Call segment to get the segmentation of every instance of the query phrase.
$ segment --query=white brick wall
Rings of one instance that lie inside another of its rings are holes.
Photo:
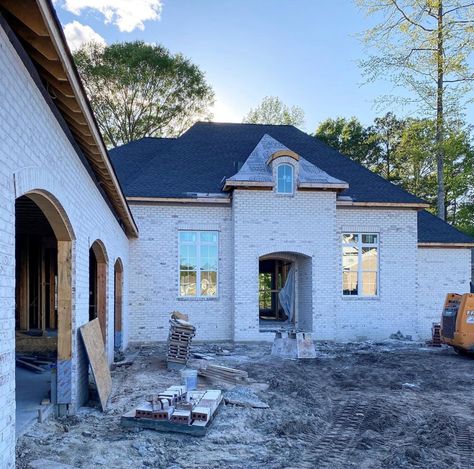
[[[336,282],[337,249],[336,228],[335,192],[296,192],[294,196],[282,196],[270,191],[235,190],[233,198],[233,217],[235,265],[234,284],[235,293],[234,314],[234,339],[240,341],[273,340],[273,334],[259,332],[258,309],[258,267],[259,257],[271,253],[285,252],[308,256],[311,260],[311,268],[313,281],[312,300],[313,327],[316,338],[332,338],[334,333],[335,309],[334,286]],[[300,304],[312,302],[301,298]]]
[[[46,191],[54,195],[67,213],[76,237],[73,246],[73,382],[72,394],[74,405],[78,405],[83,397],[78,384],[88,369],[78,359],[78,327],[88,321],[88,248],[96,238],[100,238],[106,246],[109,259],[108,280],[108,316],[113,319],[113,263],[119,255],[122,259],[125,267],[124,278],[126,295],[128,279],[128,241],[115,219],[28,73],[13,49],[2,28],[0,28],[0,239],[0,468],[14,467],[15,434],[14,429],[15,401],[14,392],[14,320],[15,282],[14,235],[15,231],[14,210],[14,199],[33,189]],[[108,320],[108,352],[111,359],[113,351],[113,320]],[[127,316],[127,299],[125,298],[124,316]]]
[[[132,212],[141,234],[140,239],[131,241],[130,256],[130,340],[138,342],[147,341],[162,341],[167,339],[169,327],[169,313],[176,309],[190,315],[190,320],[197,328],[196,340],[210,340],[219,341],[232,339],[232,298],[233,294],[232,271],[233,248],[232,242],[231,210],[229,206],[131,205]],[[178,229],[205,230],[219,230],[219,254],[218,299],[180,299],[178,295]]]
[[[431,327],[433,322],[440,322],[443,304],[447,293],[457,293],[461,294],[470,292],[470,280],[471,270],[470,266],[471,254],[471,249],[419,248],[417,253],[418,265],[417,286],[418,320],[418,333],[421,338],[426,339],[431,336]]]
[[[337,212],[338,243],[337,286],[335,293],[337,313],[334,338],[338,340],[371,339],[383,339],[399,330],[404,334],[416,335],[417,316],[416,305],[417,234],[417,214],[415,210],[356,209],[338,207]],[[379,233],[379,257],[380,271],[379,294],[378,298],[354,298],[342,296],[342,257],[341,236],[342,232],[358,232]]]

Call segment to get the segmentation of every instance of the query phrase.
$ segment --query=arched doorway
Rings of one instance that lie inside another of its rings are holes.
[[[104,342],[106,345],[107,333],[107,270],[108,260],[104,244],[100,240],[96,240],[91,246],[89,252],[89,321],[98,317]]]
[[[72,244],[74,237],[73,230],[65,212],[59,203],[51,194],[41,191],[31,191],[15,200],[15,246],[16,268],[15,276],[16,304],[15,309],[16,347],[16,385],[17,433],[24,431],[37,414],[42,399],[49,399],[51,403],[59,405],[59,413],[64,412],[67,405],[71,403],[72,379]]]
[[[119,351],[122,347],[122,308],[123,280],[123,264],[120,258],[118,258],[115,263],[114,268],[114,349]]]
[[[312,280],[312,258],[306,255],[292,252],[277,252],[264,255],[259,258],[259,272],[258,276],[259,298],[259,328],[261,332],[269,332],[285,330],[292,330],[306,332],[312,332],[312,319],[313,315],[312,306],[313,289]]]

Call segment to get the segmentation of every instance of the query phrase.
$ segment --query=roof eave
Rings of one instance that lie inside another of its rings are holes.
[[[136,225],[108,156],[107,150],[104,143],[84,89],[66,42],[63,31],[50,0],[31,0],[27,2],[18,2],[7,0],[0,0],[0,4],[18,23],[31,31],[31,39],[23,35],[22,40],[27,44],[31,60],[37,64],[38,72],[52,90],[57,90],[55,102],[57,109],[62,116],[74,139],[91,168],[97,179],[99,191],[102,189],[128,237],[138,237],[138,229]],[[49,57],[44,56],[45,45],[48,41],[51,45],[47,48]],[[38,36],[42,41],[35,41]],[[38,49],[39,42],[43,47]]]
[[[463,249],[473,249],[474,247],[474,242],[455,243],[447,242],[418,242],[418,247],[421,248],[449,248],[454,249],[452,248]]]

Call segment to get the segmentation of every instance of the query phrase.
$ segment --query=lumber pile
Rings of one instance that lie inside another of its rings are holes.
[[[198,375],[205,377],[212,380],[223,381],[228,382],[234,384],[241,383],[246,381],[248,377],[248,373],[244,371],[219,365],[208,364],[198,370]]]
[[[190,323],[189,324],[187,315],[177,312],[172,312],[170,319],[170,328],[168,340],[168,354],[167,352],[168,367],[176,368],[185,367],[190,355],[190,348],[192,339],[195,335],[196,328]]]
[[[26,354],[16,354],[16,366],[23,368],[36,373],[42,373],[50,369],[55,365],[56,359],[52,356],[48,354],[36,354],[32,355]]]

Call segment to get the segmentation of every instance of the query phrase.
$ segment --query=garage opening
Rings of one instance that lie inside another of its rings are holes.
[[[261,332],[267,332],[289,330],[312,332],[312,267],[311,258],[302,254],[290,253],[273,253],[259,258],[259,269],[258,280],[259,294],[258,298],[259,304],[259,326]]]
[[[92,245],[89,251],[89,321],[98,317],[104,342],[106,345],[107,329],[106,301],[107,297],[107,257],[104,245],[101,241],[96,240]]]
[[[39,193],[33,193],[17,199],[15,205],[15,240],[16,258],[15,307],[16,389],[16,426],[17,434],[21,434],[40,416],[55,412],[54,404],[66,405],[70,403],[71,385],[69,367],[63,365],[71,360],[71,234],[63,215],[52,199]],[[57,389],[58,377],[62,383],[61,391]]]

